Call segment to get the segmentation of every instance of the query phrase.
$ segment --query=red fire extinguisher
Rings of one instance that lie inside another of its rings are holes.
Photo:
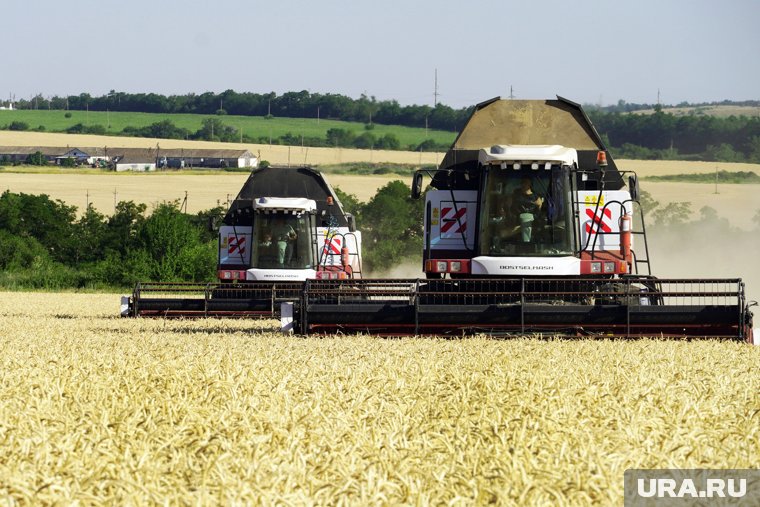
[[[346,274],[350,276],[352,272],[352,269],[350,265],[349,250],[345,245],[341,249],[341,261],[342,267]]]
[[[620,221],[620,250],[626,261],[631,262],[631,248],[632,226],[632,219],[631,215],[626,213],[621,216]]]

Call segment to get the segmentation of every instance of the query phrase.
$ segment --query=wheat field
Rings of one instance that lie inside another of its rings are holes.
[[[418,338],[390,339],[350,336],[305,339],[277,335],[275,321],[118,319],[118,295],[99,294],[0,293],[0,503],[11,505],[120,503],[334,505],[401,504],[605,505],[622,504],[623,472],[629,468],[751,468],[760,458],[759,348],[737,343],[638,341],[448,339]]]

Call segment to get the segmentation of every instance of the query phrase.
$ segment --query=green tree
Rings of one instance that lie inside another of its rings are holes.
[[[238,130],[233,127],[225,125],[220,118],[215,118],[211,117],[203,120],[201,129],[196,132],[195,138],[210,141],[229,141],[236,140]]]
[[[43,259],[49,262],[49,256],[44,246],[39,243],[35,238],[29,237],[22,237],[14,235],[6,230],[0,229],[0,270],[9,271],[16,271],[30,268],[37,259]]]
[[[748,153],[747,158],[748,162],[756,163],[760,163],[760,135],[758,135],[750,138],[748,142]]]
[[[145,223],[145,217],[146,205],[141,203],[136,205],[133,201],[120,201],[117,205],[114,214],[109,218],[103,240],[103,250],[108,253],[114,253],[119,257],[126,257],[139,248],[138,237]]]
[[[345,213],[350,213],[356,217],[358,222],[362,209],[362,203],[360,202],[355,194],[349,194],[343,191],[339,188],[335,186],[334,191]]]
[[[347,147],[352,146],[355,139],[355,135],[353,132],[339,128],[330,128],[326,133],[326,141],[329,146],[340,147]]]
[[[415,151],[420,151],[425,152],[434,151],[439,148],[435,141],[431,139],[427,139],[418,145],[415,149]]]
[[[213,241],[217,240],[218,236],[217,227],[221,224],[226,212],[223,206],[216,206],[216,207],[198,212],[195,216],[191,217],[191,221],[198,230],[201,236],[201,240],[204,242]]]
[[[705,159],[709,161],[739,162],[743,161],[743,157],[740,152],[736,151],[733,146],[727,143],[723,143],[717,146],[713,145],[708,145],[705,154]]]
[[[179,211],[179,202],[175,202],[159,204],[145,222],[141,232],[141,237],[144,248],[149,254],[152,260],[152,278],[161,281],[204,281],[212,279],[216,264],[216,242],[202,243],[199,229],[193,224],[189,216]]]
[[[47,165],[48,163],[47,159],[40,151],[36,151],[36,152],[27,156],[25,163],[29,165],[42,166]]]
[[[107,223],[104,215],[96,211],[92,205],[89,205],[83,215],[76,223],[74,227],[74,233],[77,239],[75,246],[76,246],[73,260],[75,264],[82,262],[93,262],[101,259],[105,257],[104,247],[107,230]]]
[[[394,134],[388,133],[379,139],[375,147],[379,149],[390,150],[397,150],[401,148],[400,142]]]
[[[422,201],[412,200],[407,185],[397,180],[389,183],[380,189],[362,209],[361,220],[364,259],[368,269],[378,271],[387,269],[397,264],[400,260],[408,258],[420,258],[422,249],[423,225],[423,208]]]
[[[42,244],[48,251],[53,259],[60,262],[69,262],[73,256],[77,241],[74,226],[76,215],[76,207],[69,206],[59,200],[53,201],[46,195],[13,194],[7,191],[0,196],[0,228],[22,238],[34,238]]]
[[[683,225],[689,220],[691,213],[691,202],[671,202],[665,206],[655,210],[652,214],[656,226],[665,227],[670,227]]]
[[[25,122],[21,121],[12,121],[8,127],[8,130],[15,131],[25,131],[29,129],[29,125]]]
[[[369,132],[365,132],[356,137],[354,141],[354,147],[361,149],[371,149],[375,146],[376,140],[375,136]]]
[[[650,193],[642,190],[639,194],[639,203],[643,212],[645,216],[650,213],[659,206],[659,202],[652,198]]]

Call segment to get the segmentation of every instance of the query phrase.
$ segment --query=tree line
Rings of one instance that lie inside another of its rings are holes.
[[[402,106],[395,100],[378,101],[375,97],[361,96],[357,99],[338,94],[311,93],[307,91],[289,92],[279,95],[273,92],[264,94],[227,90],[221,93],[206,92],[202,94],[166,95],[151,93],[127,93],[111,90],[107,95],[93,96],[87,93],[63,97],[55,96],[48,98],[39,96],[17,102],[17,109],[46,109],[138,112],[172,114],[177,113],[202,114],[225,114],[251,116],[331,119],[356,122],[425,127],[427,122],[428,128],[452,131],[459,131],[472,111],[472,107],[457,110],[440,103],[433,107],[425,105],[414,105]]]
[[[209,227],[209,223],[221,221],[226,211],[220,206],[194,214],[183,213],[177,201],[158,204],[149,213],[146,205],[127,201],[119,202],[111,216],[105,216],[90,206],[78,217],[76,207],[43,195],[6,192],[0,195],[0,286],[13,289],[116,288],[121,289],[132,288],[137,281],[212,282],[216,280],[218,233]],[[363,235],[365,272],[387,269],[404,258],[421,256],[422,242],[422,211],[419,201],[411,200],[407,185],[395,180],[379,190],[369,202],[361,203],[353,196],[338,191],[344,206],[357,217]],[[395,209],[397,213],[387,213],[387,209]]]
[[[623,114],[598,111],[589,114],[597,130],[605,139],[606,144],[613,147],[613,155],[619,158],[650,159],[693,160],[760,163],[760,117],[734,116],[723,118],[705,115],[677,116],[665,113],[661,107],[656,106],[654,114]]]
[[[19,109],[60,109],[162,113],[184,113],[218,115],[206,122],[217,121],[194,133],[176,127],[168,119],[143,128],[126,128],[123,135],[230,141],[240,141],[241,137],[235,128],[226,125],[218,117],[227,114],[253,116],[303,118],[325,118],[364,123],[370,127],[373,123],[445,130],[456,132],[463,128],[474,107],[455,109],[440,103],[433,107],[426,105],[400,105],[396,100],[381,100],[363,95],[356,99],[338,94],[311,93],[307,91],[263,94],[228,90],[223,92],[166,96],[152,93],[125,93],[112,90],[107,95],[95,96],[85,93],[63,97],[45,98],[41,96],[19,101],[16,105]],[[658,105],[619,103],[605,108],[586,106],[587,113],[612,152],[617,158],[695,160],[760,163],[760,117],[732,116],[725,118],[703,115],[674,116]],[[243,135],[242,141],[317,146],[368,147],[387,149],[410,149],[388,139],[375,137],[371,132],[359,135],[335,129],[324,137],[304,138],[288,134],[272,140],[265,136]],[[76,133],[105,133],[105,127],[78,125],[69,129]],[[720,104],[739,105],[759,105],[758,101],[724,102]],[[655,114],[629,114],[647,108],[655,109]],[[427,145],[411,149],[441,149],[441,146]]]
[[[138,281],[215,282],[219,236],[207,225],[212,222],[219,223],[225,212],[221,206],[193,214],[183,213],[177,201],[157,204],[149,214],[146,205],[127,201],[118,202],[114,214],[107,217],[90,206],[78,217],[76,208],[46,196],[6,192],[0,195],[0,287],[38,289],[89,288],[128,289]],[[423,202],[411,199],[408,188],[402,181],[392,181],[380,189],[368,202],[362,203],[354,196],[335,189],[345,211],[355,214],[362,235],[364,272],[378,276],[403,262],[421,262],[423,239]],[[641,204],[653,231],[688,231],[698,238],[703,230],[719,230],[733,238],[750,237],[747,232],[735,229],[712,208],[703,207],[695,220],[689,202],[660,204],[643,191]],[[760,209],[753,217],[754,231],[760,231]]]
[[[216,236],[203,227],[210,215],[222,213],[220,208],[193,215],[182,213],[177,202],[159,204],[148,216],[146,206],[129,201],[118,202],[113,216],[106,217],[90,206],[77,218],[77,208],[43,195],[18,194],[5,191],[0,198],[0,285],[12,288],[56,289],[90,287],[128,287],[141,280],[206,281],[213,275],[216,265]]]
[[[221,118],[210,117],[202,120],[200,129],[193,131],[176,125],[170,120],[164,120],[141,127],[126,126],[118,133],[109,132],[104,125],[99,124],[85,125],[81,122],[66,128],[65,132],[73,134],[110,135],[164,139],[199,140],[219,142],[239,142],[295,146],[355,148],[360,149],[395,150],[406,149],[413,151],[445,151],[450,145],[437,143],[430,138],[415,145],[402,146],[397,136],[392,133],[377,135],[373,133],[374,124],[364,124],[365,131],[359,134],[347,129],[337,128],[329,128],[323,137],[298,135],[290,133],[277,136],[242,133],[235,127],[225,124]],[[15,120],[0,130],[23,131],[31,130],[28,123]],[[36,131],[45,131],[45,126],[39,126]]]

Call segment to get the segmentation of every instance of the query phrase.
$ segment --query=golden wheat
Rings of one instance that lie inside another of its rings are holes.
[[[105,295],[0,293],[0,503],[114,503],[401,504],[621,504],[624,471],[629,468],[739,468],[756,466],[760,453],[760,405],[758,401],[760,348],[735,343],[639,341],[446,339],[385,339],[355,336],[306,339],[277,335],[274,321],[121,319],[116,317],[118,297]]]

